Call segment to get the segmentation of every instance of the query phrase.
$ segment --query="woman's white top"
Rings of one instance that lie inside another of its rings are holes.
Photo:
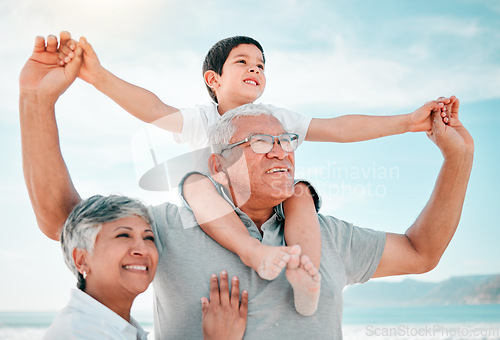
[[[69,303],[55,318],[45,335],[43,339],[117,339],[146,340],[148,333],[131,317],[130,323],[107,307],[84,292],[78,289],[72,289]]]

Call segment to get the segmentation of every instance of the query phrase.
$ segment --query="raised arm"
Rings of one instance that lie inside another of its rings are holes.
[[[121,79],[102,67],[96,54],[92,46],[87,41],[83,36],[78,43],[83,50],[83,62],[80,72],[78,76],[85,81],[93,85],[101,92],[117,103],[128,112],[137,118],[145,122],[154,124],[168,131],[180,133],[182,129],[183,122],[181,113],[177,108],[167,105],[160,100],[155,94],[145,89],[127,82]],[[70,52],[70,47],[66,46],[66,51]]]
[[[19,101],[24,175],[26,184],[39,227],[49,238],[59,240],[59,230],[74,206],[81,200],[74,187],[61,154],[55,115],[55,104],[58,98],[71,84],[77,76],[81,62],[81,51],[78,47],[75,52],[76,57],[64,67],[59,65],[58,50],[58,42],[56,36],[49,36],[46,43],[43,37],[36,37],[33,53],[23,68],[20,75],[20,97]],[[64,31],[61,35],[61,43],[65,43],[71,37]]]
[[[384,252],[380,263],[374,277],[426,272],[432,270],[438,263],[454,234],[459,222],[473,161],[474,145],[473,139],[458,119],[458,113],[459,103],[453,96],[448,124],[444,124],[438,112],[433,113],[432,130],[428,134],[429,138],[437,145],[443,154],[444,160],[433,191],[428,202],[417,219],[404,235],[392,234],[387,234]]]
[[[430,101],[411,113],[398,115],[388,116],[354,115],[346,115],[327,119],[313,118],[309,126],[305,140],[311,141],[336,142],[352,142],[368,140],[407,132],[428,131],[431,127],[430,115],[433,110],[437,110],[445,107],[444,104],[451,101],[447,98],[441,98],[437,101]]]

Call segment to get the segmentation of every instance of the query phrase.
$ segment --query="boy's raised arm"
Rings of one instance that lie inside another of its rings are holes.
[[[176,108],[163,103],[156,95],[145,89],[129,83],[111,73],[102,66],[92,46],[87,41],[83,36],[78,43],[83,50],[83,62],[78,77],[95,86],[101,92],[117,103],[128,112],[137,118],[145,122],[154,124],[169,131],[179,133],[182,131],[183,120],[180,111]]]
[[[390,116],[348,115],[325,119],[315,118],[312,119],[305,139],[309,141],[338,142],[352,142],[368,140],[407,132],[428,131],[431,129],[431,122],[430,115],[432,110],[444,108],[444,103],[449,103],[450,99],[443,98],[438,101],[431,101],[409,114],[405,114]]]
[[[71,84],[77,76],[81,61],[81,50],[77,49],[75,58],[65,67],[59,66],[58,49],[58,44],[56,36],[48,36],[46,45],[44,37],[37,37],[32,55],[23,68],[20,75],[20,102],[19,100],[24,175],[26,184],[39,227],[49,238],[59,240],[59,230],[73,208],[80,200],[80,196],[74,187],[63,159],[60,149],[54,107],[58,98]],[[61,32],[61,43],[71,38],[67,32]]]

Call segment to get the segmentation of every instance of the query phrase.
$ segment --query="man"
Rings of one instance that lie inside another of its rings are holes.
[[[160,259],[155,280],[155,335],[159,338],[190,339],[201,338],[199,298],[209,292],[209,282],[205,282],[206,275],[224,270],[240,278],[240,286],[249,292],[249,310],[246,337],[264,339],[341,338],[342,292],[345,285],[365,281],[372,277],[425,272],[435,267],[455,232],[459,221],[473,159],[473,140],[458,119],[458,101],[452,100],[448,106],[450,114],[448,126],[444,124],[438,113],[434,114],[432,131],[427,134],[441,150],[444,161],[430,200],[412,226],[402,235],[378,232],[357,227],[329,216],[318,215],[322,233],[322,257],[321,262],[322,288],[318,310],[312,317],[303,317],[294,311],[291,287],[283,274],[273,281],[264,281],[251,269],[244,266],[236,255],[218,245],[198,228],[183,228],[195,224],[194,215],[188,210],[168,203],[151,208]],[[73,185],[60,151],[54,106],[58,98],[76,77],[81,59],[81,49],[77,47],[75,59],[65,67],[58,66],[57,38],[49,36],[46,46],[43,38],[37,37],[34,52],[20,74],[20,109],[25,179],[39,226],[48,237],[57,240],[61,225],[80,198]],[[286,132],[274,116],[259,114],[240,118],[235,114],[226,114],[235,131],[223,144],[238,143],[253,134],[275,135],[267,153],[257,153],[246,141],[211,157],[210,166],[214,178],[221,186],[221,193],[240,206],[235,210],[253,236],[270,245],[281,245],[283,240],[282,219],[275,206],[291,195],[293,186],[294,154],[281,148],[279,136]],[[286,277],[305,278],[302,266],[296,262],[287,269]],[[70,37],[61,35],[62,44]],[[267,170],[274,168],[286,170],[276,172]]]

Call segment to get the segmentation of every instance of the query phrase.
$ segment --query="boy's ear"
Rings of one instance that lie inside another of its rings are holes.
[[[209,88],[214,89],[218,88],[220,86],[219,81],[219,76],[216,72],[212,70],[209,70],[204,73],[204,79],[206,84]]]
[[[227,174],[225,170],[222,162],[223,160],[221,155],[215,154],[211,154],[208,161],[209,170],[211,175],[214,180],[224,186],[227,186],[229,181],[228,180]]]

